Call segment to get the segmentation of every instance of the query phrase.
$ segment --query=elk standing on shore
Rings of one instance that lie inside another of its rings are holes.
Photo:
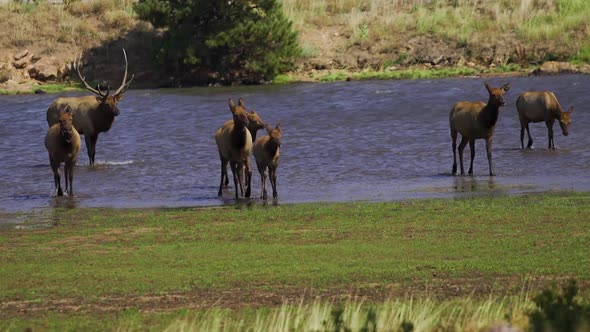
[[[258,130],[263,129],[265,126],[263,121],[256,111],[252,110],[252,111],[248,112],[248,117],[249,123],[247,127],[250,132],[253,142],[255,142]],[[224,185],[228,187],[229,181],[227,174],[227,161],[222,159],[221,160],[222,166],[224,170],[222,173],[222,177],[224,177]],[[233,119],[226,121],[223,127],[233,125]],[[238,104],[245,108],[242,98],[239,98]],[[243,168],[239,171],[243,173]],[[242,186],[242,183],[239,184]]]
[[[99,84],[96,89],[90,86],[80,72],[81,60],[81,53],[78,61],[73,64],[80,79],[87,89],[98,96],[91,96],[58,98],[51,104],[47,111],[47,122],[50,127],[59,121],[59,110],[67,106],[72,110],[74,126],[79,133],[84,135],[90,165],[93,165],[95,161],[95,149],[98,137],[101,132],[107,132],[111,127],[116,117],[120,112],[117,105],[123,98],[123,94],[129,87],[133,79],[133,75],[127,83],[127,56],[125,50],[123,49],[125,61],[125,72],[121,86],[117,89],[113,95],[109,95],[110,91],[107,85],[106,92],[102,91]]]
[[[54,176],[55,187],[58,196],[63,196],[59,169],[62,162],[64,163],[65,191],[71,196],[73,195],[73,174],[81,144],[80,137],[73,124],[73,117],[69,106],[59,109],[59,118],[58,122],[50,127],[45,139],[45,145],[49,155],[50,163]]]
[[[268,169],[268,175],[273,191],[273,198],[278,199],[276,173],[278,166],[278,161],[280,154],[282,131],[280,124],[276,124],[278,125],[273,129],[268,125],[265,126],[269,136],[260,137],[255,143],[253,147],[253,153],[255,157],[257,168],[261,176],[262,187],[261,194],[261,198],[265,200],[267,199],[266,181],[266,173]]]
[[[541,122],[544,121],[548,130],[548,149],[555,149],[553,134],[553,123],[558,120],[564,136],[568,136],[569,132],[569,126],[571,122],[571,114],[573,111],[573,105],[567,112],[563,110],[555,95],[549,91],[531,91],[523,93],[517,98],[516,105],[519,117],[521,128],[520,134],[521,148],[524,148],[524,132],[526,128],[528,139],[527,148],[532,148],[533,142],[529,128],[529,123]]]
[[[452,173],[456,174],[457,170],[456,151],[456,144],[457,134],[460,133],[462,138],[458,148],[460,166],[462,175],[464,174],[463,161],[463,152],[467,142],[469,142],[471,155],[471,162],[468,174],[473,175],[473,162],[475,154],[475,139],[485,139],[488,163],[490,176],[495,176],[492,160],[492,140],[496,124],[499,114],[499,107],[505,106],[504,94],[510,89],[509,84],[506,84],[499,88],[493,88],[486,81],[485,86],[488,91],[489,95],[488,103],[478,102],[470,102],[464,101],[456,103],[451,110],[449,116],[454,161],[453,164]]]
[[[245,197],[250,197],[251,191],[251,180],[252,172],[250,158],[250,151],[252,147],[252,137],[250,132],[247,127],[249,123],[248,113],[243,106],[243,102],[240,98],[238,105],[234,104],[233,100],[229,99],[229,106],[234,120],[216,131],[215,138],[221,162],[221,180],[218,193],[218,196],[222,196],[222,190],[224,182],[224,176],[227,177],[226,163],[229,162],[233,175],[235,191],[235,198],[238,199],[238,182],[241,188],[242,181],[241,170],[245,166],[244,170],[246,181],[245,185],[246,187]]]

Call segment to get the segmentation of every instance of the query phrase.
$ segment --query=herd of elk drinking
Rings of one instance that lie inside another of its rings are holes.
[[[90,166],[95,163],[96,143],[101,132],[107,132],[120,112],[117,106],[133,80],[133,74],[127,82],[128,66],[127,55],[124,49],[125,70],[120,87],[111,96],[109,85],[104,92],[100,85],[93,89],[80,72],[82,55],[72,64],[85,88],[96,95],[65,98],[57,98],[47,110],[47,121],[49,128],[45,141],[54,177],[55,186],[58,196],[63,195],[59,170],[60,164],[64,162],[65,188],[67,193],[73,196],[73,173],[80,148],[80,134],[84,135]],[[272,187],[274,200],[278,198],[276,173],[280,154],[282,131],[280,123],[274,128],[264,123],[256,111],[247,112],[243,99],[239,98],[237,106],[231,98],[228,105],[233,117],[215,132],[215,140],[219,154],[221,169],[221,175],[218,196],[222,196],[223,188],[229,184],[227,166],[228,162],[232,172],[236,200],[241,195],[250,198],[252,171],[250,154],[252,150],[261,179],[261,198],[267,200],[266,182],[267,172]],[[509,83],[499,87],[492,87],[486,81],[485,86],[489,95],[488,103],[462,101],[455,104],[450,111],[449,119],[453,153],[452,175],[457,173],[456,151],[459,153],[460,173],[464,175],[463,158],[464,149],[469,142],[471,155],[468,174],[472,175],[476,139],[485,139],[490,176],[495,176],[492,159],[492,140],[499,113],[499,108],[506,104],[504,95],[510,88]],[[564,111],[553,93],[549,91],[532,91],[523,93],[517,98],[516,105],[521,127],[521,148],[524,148],[524,129],[528,135],[527,148],[531,148],[533,141],[530,134],[529,123],[545,121],[548,131],[548,149],[555,149],[553,137],[553,124],[557,119],[564,135],[567,136],[573,110]],[[256,139],[257,131],[264,128],[269,135]],[[458,134],[462,134],[458,148],[456,142]]]

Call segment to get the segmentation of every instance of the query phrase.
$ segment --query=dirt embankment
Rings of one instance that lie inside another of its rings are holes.
[[[81,51],[84,55],[82,72],[88,80],[115,88],[120,84],[123,72],[123,59],[121,48],[127,49],[130,70],[135,76],[132,88],[151,87],[180,86],[189,81],[199,84],[216,84],[216,75],[212,73],[200,73],[198,78],[177,77],[163,71],[152,56],[158,47],[159,34],[147,24],[139,21],[130,14],[130,3],[123,8],[117,7],[116,2],[101,1],[88,3],[78,3],[69,9],[47,4],[29,8],[25,7],[5,6],[0,8],[0,29],[13,33],[0,35],[0,90],[12,93],[26,93],[41,89],[43,85],[74,82],[78,79],[70,64]],[[348,25],[328,20],[325,24],[299,24],[300,41],[304,51],[291,74],[297,80],[315,80],[333,70],[358,71],[368,70],[381,71],[393,71],[411,68],[426,69],[439,69],[461,67],[472,68],[481,73],[508,70],[512,67],[539,74],[574,73],[590,73],[590,65],[574,65],[565,61],[573,50],[565,48],[562,44],[525,44],[513,31],[500,34],[492,41],[479,37],[467,42],[459,42],[436,35],[409,30],[395,31],[375,37],[368,34],[369,25],[362,25],[367,31],[353,32]],[[549,59],[558,60],[544,62]]]

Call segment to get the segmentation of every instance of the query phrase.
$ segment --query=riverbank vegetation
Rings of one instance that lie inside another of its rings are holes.
[[[437,77],[441,75],[469,75],[496,74],[515,69],[517,73],[530,73],[547,61],[570,62],[573,66],[555,66],[549,72],[590,72],[590,43],[586,37],[590,32],[590,2],[582,0],[562,0],[476,1],[470,0],[436,1],[300,0],[262,1],[274,8],[280,4],[284,17],[290,21],[298,37],[299,52],[290,51],[270,62],[247,61],[243,59],[218,57],[218,63],[203,61],[208,49],[257,49],[243,46],[256,40],[272,41],[269,34],[259,34],[265,38],[249,40],[218,35],[207,43],[204,38],[200,47],[174,53],[176,57],[165,56],[165,50],[180,46],[170,38],[161,39],[172,34],[169,26],[189,27],[187,19],[172,21],[179,24],[159,25],[157,1],[98,0],[94,1],[67,1],[65,5],[53,5],[43,2],[13,2],[0,6],[0,28],[11,32],[0,37],[0,88],[13,91],[32,91],[40,81],[28,82],[31,63],[26,64],[13,60],[14,56],[26,49],[34,59],[41,57],[61,68],[81,51],[93,56],[86,61],[85,72],[90,80],[119,81],[118,66],[112,55],[123,47],[128,49],[131,70],[138,74],[134,87],[176,86],[190,84],[217,84],[256,83],[263,77],[268,80],[278,73],[280,81],[320,81],[338,79]],[[277,19],[273,26],[273,35],[293,36],[282,19]],[[256,15],[242,15],[257,21],[265,21],[258,8],[244,5],[243,9]],[[68,80],[69,70],[55,70],[55,81]],[[199,62],[203,65],[190,70],[179,70]],[[223,70],[233,71],[233,75],[220,75]],[[241,68],[235,69],[227,63],[237,63]],[[151,21],[157,28],[141,18]],[[267,52],[269,47],[259,47]],[[420,72],[409,76],[408,72]]]
[[[357,299],[363,308],[360,315],[364,320],[370,307],[383,308],[398,300],[401,307],[423,303],[430,315],[437,316],[439,311],[473,313],[498,308],[497,312],[511,312],[511,300],[521,303],[551,283],[573,278],[578,280],[582,298],[588,299],[590,253],[587,245],[590,235],[585,224],[590,206],[590,194],[553,194],[450,200],[425,200],[383,203],[326,203],[273,206],[247,206],[174,209],[101,209],[49,210],[31,215],[20,215],[18,224],[7,224],[0,229],[0,298],[2,319],[18,326],[30,324],[50,324],[44,319],[51,316],[56,328],[90,321],[108,327],[126,317],[144,327],[164,315],[166,324],[201,324],[200,316],[231,310],[223,319],[265,313],[266,321],[279,316],[280,310],[314,312],[313,305],[337,310],[347,299]],[[456,300],[476,309],[449,309]],[[412,319],[413,324],[423,323],[421,319]],[[294,307],[280,307],[284,302]]]

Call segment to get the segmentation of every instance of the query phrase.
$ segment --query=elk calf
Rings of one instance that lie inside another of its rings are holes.
[[[280,154],[282,132],[280,124],[279,124],[273,129],[268,125],[266,125],[266,129],[269,135],[261,137],[254,143],[253,152],[256,162],[258,170],[261,176],[262,187],[261,198],[265,200],[267,199],[266,181],[267,174],[266,176],[267,169],[273,192],[273,198],[278,199],[276,177],[276,171],[278,167],[278,161]]]
[[[80,148],[80,137],[73,124],[73,118],[72,113],[69,107],[61,109],[58,123],[52,125],[49,129],[45,139],[45,145],[49,155],[50,163],[54,176],[55,187],[58,195],[62,197],[63,193],[61,185],[59,168],[62,161],[64,164],[65,190],[71,197],[73,194],[73,174],[78,155]]]
[[[567,112],[563,110],[555,95],[549,91],[531,91],[522,93],[517,99],[516,104],[519,117],[521,128],[520,134],[521,148],[524,148],[524,132],[526,128],[528,139],[527,148],[532,148],[533,142],[529,128],[529,123],[541,122],[544,121],[548,130],[548,149],[555,149],[553,137],[553,125],[556,119],[558,121],[564,136],[568,136],[569,132],[569,128],[571,121],[571,114],[573,111],[573,105]]]
[[[499,114],[499,107],[505,105],[504,95],[510,88],[508,83],[499,88],[493,88],[486,81],[485,86],[488,91],[489,95],[488,103],[478,102],[470,102],[464,101],[456,103],[451,110],[449,116],[454,161],[453,164],[452,173],[456,174],[457,170],[456,153],[456,144],[457,134],[460,133],[462,138],[458,148],[460,165],[462,175],[464,174],[463,161],[463,152],[467,142],[469,142],[471,154],[471,162],[468,174],[473,175],[473,162],[475,154],[475,139],[485,139],[488,163],[490,176],[495,176],[492,160],[492,140],[496,124]]]
[[[250,186],[252,173],[250,159],[250,151],[252,147],[252,137],[247,127],[249,124],[248,114],[243,105],[243,100],[240,98],[238,105],[234,104],[233,100],[229,99],[229,105],[234,121],[217,130],[215,137],[221,163],[221,180],[218,193],[218,197],[222,195],[222,190],[224,182],[224,176],[227,177],[226,164],[229,162],[234,177],[235,195],[238,200],[238,181],[242,185],[242,178],[241,174],[242,167],[245,167],[246,187],[245,197],[250,197],[251,190]]]

